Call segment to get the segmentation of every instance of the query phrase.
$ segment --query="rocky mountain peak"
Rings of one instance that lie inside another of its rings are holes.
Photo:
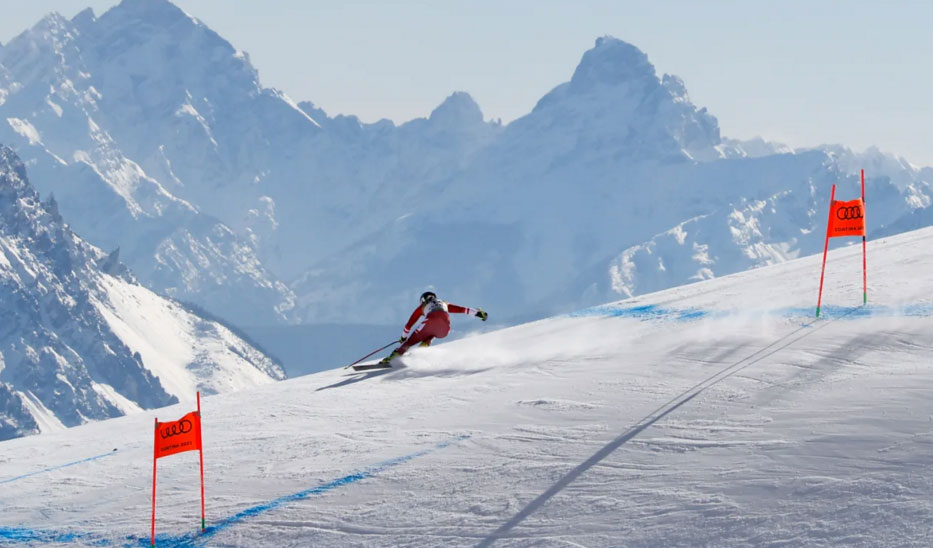
[[[125,0],[104,14],[104,17],[113,18],[122,18],[126,19],[133,18],[143,19],[155,25],[162,25],[181,21],[186,19],[195,22],[192,18],[180,8],[168,0]]]
[[[572,91],[582,92],[603,86],[615,86],[637,82],[658,82],[655,69],[648,59],[647,55],[635,46],[626,42],[610,36],[598,37],[593,48],[585,52],[572,77],[570,87]]]
[[[479,106],[468,93],[461,91],[453,93],[448,97],[437,107],[432,112],[429,118],[432,122],[448,125],[475,125],[483,123],[483,115]]]
[[[79,29],[85,28],[89,25],[96,21],[96,16],[92,8],[86,8],[74,16],[71,20],[72,25]]]

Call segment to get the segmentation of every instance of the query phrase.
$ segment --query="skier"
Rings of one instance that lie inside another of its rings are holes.
[[[488,314],[481,309],[474,309],[453,304],[438,299],[435,293],[429,291],[421,294],[421,304],[412,314],[404,328],[403,335],[399,338],[400,345],[388,356],[380,361],[380,365],[389,365],[392,360],[404,354],[411,347],[420,342],[420,346],[429,346],[434,338],[443,338],[447,336],[450,330],[450,322],[449,313],[472,314],[486,322]],[[422,316],[426,317],[419,327],[411,334],[411,329]]]

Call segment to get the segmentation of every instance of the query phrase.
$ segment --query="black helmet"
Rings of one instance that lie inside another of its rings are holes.
[[[422,294],[420,298],[422,304],[426,304],[430,301],[435,301],[437,297],[436,298],[436,294],[430,291],[427,291]]]

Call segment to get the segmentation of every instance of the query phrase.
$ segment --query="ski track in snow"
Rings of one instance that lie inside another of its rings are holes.
[[[366,374],[335,370],[240,392],[203,398],[209,535],[197,535],[198,510],[197,457],[190,453],[159,461],[158,546],[769,546],[926,546],[933,526],[933,411],[930,396],[933,391],[933,280],[909,275],[933,270],[933,229],[870,245],[869,306],[844,306],[861,296],[861,277],[840,268],[856,255],[849,249],[831,253],[822,318],[813,319],[819,256],[414,351],[395,369]],[[0,544],[35,545],[141,546],[148,543],[151,418],[187,413],[186,403],[169,408],[1,444],[2,515]],[[133,442],[108,458],[74,459],[119,444],[113,437]],[[898,265],[904,257],[915,261],[910,272]],[[296,492],[295,485],[318,486]]]
[[[25,474],[11,478],[0,480],[0,484],[8,483],[37,475],[51,472],[72,466],[74,466],[113,455],[113,453],[117,451],[116,448],[113,452],[109,452],[75,461]]]
[[[589,469],[646,429],[698,396],[707,389],[730,377],[740,371],[789,346],[829,324],[826,320],[813,330],[807,330],[817,321],[815,320],[779,338],[760,350],[730,365],[686,390],[644,418],[637,424],[598,451],[586,461],[571,471],[525,507],[516,515],[477,546],[481,548],[491,546],[494,541],[506,535],[516,526]],[[703,316],[690,314],[690,319],[695,319]],[[676,320],[682,320],[685,316],[675,315]],[[721,446],[726,442],[719,442],[712,445]]]

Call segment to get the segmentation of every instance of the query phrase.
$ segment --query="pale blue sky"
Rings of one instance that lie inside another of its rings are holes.
[[[387,118],[400,122],[426,115],[454,90],[468,91],[488,117],[508,122],[529,112],[539,98],[554,86],[569,79],[583,52],[592,47],[596,37],[609,34],[630,42],[645,51],[658,70],[683,77],[694,103],[707,107],[719,120],[723,135],[745,139],[756,135],[798,146],[838,143],[861,149],[873,144],[922,165],[933,166],[933,2],[765,1],[563,1],[533,0],[449,2],[432,1],[176,0],[177,4],[249,54],[265,85],[281,89],[297,101],[310,100],[331,114],[355,114],[365,121]],[[52,10],[69,17],[90,5],[98,15],[118,2],[114,0],[0,0],[0,41],[5,42]]]

